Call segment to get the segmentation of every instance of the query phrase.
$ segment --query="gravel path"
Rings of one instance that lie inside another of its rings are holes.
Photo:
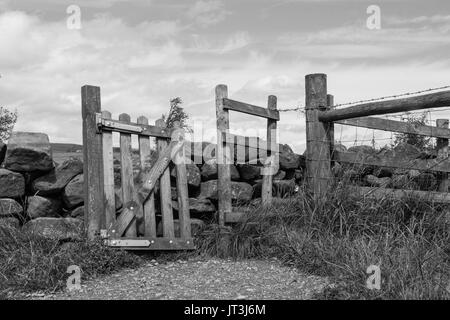
[[[265,261],[247,260],[243,261],[221,260],[215,259],[204,261],[194,260],[171,262],[159,264],[155,261],[149,262],[139,268],[130,270],[126,269],[112,275],[101,277],[82,283],[81,291],[73,292],[61,292],[53,295],[40,297],[35,295],[31,295],[32,299],[155,299],[163,300],[176,299],[310,299],[314,293],[322,290],[327,284],[327,280],[320,277],[305,275],[292,268],[282,266],[277,260]]]

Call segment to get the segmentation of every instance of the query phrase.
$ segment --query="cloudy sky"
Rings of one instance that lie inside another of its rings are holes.
[[[230,98],[262,106],[266,106],[268,94],[277,95],[279,108],[288,108],[304,104],[304,76],[309,73],[328,73],[328,87],[338,103],[436,87],[450,84],[450,2],[446,0],[397,0],[359,1],[323,0],[137,0],[133,1],[121,0],[43,0],[37,1],[15,0],[0,0],[0,105],[18,110],[19,117],[16,130],[48,132],[52,142],[81,142],[80,87],[85,84],[101,86],[103,108],[112,112],[114,117],[125,111],[135,119],[142,114],[148,116],[152,122],[168,110],[170,98],[180,96],[192,121],[203,124],[205,140],[215,140],[214,86],[218,84],[228,84]],[[291,112],[280,115],[280,141],[291,144],[297,152],[303,152],[305,144],[305,121],[301,114]],[[255,128],[264,128],[266,121],[249,116],[231,114],[231,132],[250,135]],[[370,30],[367,26],[367,7],[374,4],[381,8],[381,30]],[[81,29],[69,29],[67,7],[77,5],[81,10]],[[355,129],[344,130],[344,138],[351,139]]]

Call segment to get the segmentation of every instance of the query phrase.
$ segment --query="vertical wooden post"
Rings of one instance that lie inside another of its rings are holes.
[[[265,205],[269,205],[272,201],[272,194],[273,174],[271,168],[273,168],[275,164],[274,163],[277,159],[277,154],[273,154],[268,150],[267,154],[269,162],[271,167],[269,170],[265,170],[263,177],[262,188],[262,203]],[[267,119],[267,145],[270,149],[272,146],[277,144],[276,138],[277,120]],[[268,110],[277,110],[277,97],[272,95],[268,97]]]
[[[178,211],[180,231],[180,237],[183,239],[187,239],[191,238],[191,231],[190,214],[189,205],[188,188],[187,175],[186,162],[185,149],[183,146],[177,154],[174,161],[176,166],[176,181],[177,189]],[[175,131],[172,135],[172,139],[179,139],[180,135],[182,135],[184,141],[184,131],[180,127],[179,123],[175,123],[174,126]]]
[[[331,154],[333,154],[334,148],[335,139],[334,132],[334,124],[335,123],[332,122],[328,123],[329,129],[330,146],[330,150]],[[328,94],[327,97],[327,106],[329,109],[333,109],[334,103],[334,96],[330,94]]]
[[[102,132],[103,156],[104,178],[104,186],[105,208],[105,215],[106,229],[109,231],[115,224],[116,220],[115,197],[114,181],[113,152],[113,145],[112,132],[108,131]],[[107,111],[102,111],[102,119],[111,119],[111,113]]]
[[[162,175],[160,179],[160,203],[162,214],[163,236],[169,238],[174,238],[174,232],[173,211],[171,199],[170,169],[171,168],[167,167]],[[168,145],[167,139],[159,139],[158,137],[157,142],[158,153],[161,154]],[[155,123],[157,127],[164,128],[166,127],[164,119],[159,119]]]
[[[102,216],[104,212],[103,167],[102,154],[102,135],[97,132],[96,113],[101,113],[101,108],[100,87],[86,86],[82,87],[81,91],[82,99],[83,141],[84,175],[84,196],[85,224],[86,234],[89,240],[94,240],[99,233],[102,222]]]
[[[156,237],[156,220],[155,213],[154,192],[152,192],[147,200],[143,203],[144,229],[144,235],[147,237]],[[139,135],[138,140],[139,144],[140,162],[141,170],[143,170],[151,165],[150,161],[151,153],[150,138],[145,136]],[[147,125],[149,124],[148,118],[141,116],[137,119],[137,123]]]
[[[319,110],[327,110],[327,76],[324,74],[312,74],[306,76],[305,81],[306,103],[305,112],[306,110],[306,135],[307,141],[306,164],[306,178],[307,184],[312,191],[317,200],[323,199],[326,194],[327,190],[332,178],[331,170],[330,137],[329,124],[318,121],[318,114]]]
[[[438,138],[437,141],[436,147],[438,152],[438,158],[440,159],[444,159],[448,157],[449,139]],[[440,172],[438,177],[439,179],[439,191],[442,192],[448,192],[449,186],[450,184],[448,178],[448,173],[446,173]],[[436,122],[436,126],[438,127],[445,128],[449,128],[449,120],[447,119],[437,119]]]
[[[217,132],[217,152],[218,174],[218,222],[222,227],[225,223],[225,216],[232,212],[231,195],[231,182],[230,163],[231,159],[227,159],[230,152],[229,151],[226,142],[223,138],[223,133],[229,131],[229,114],[227,109],[224,110],[223,99],[228,97],[227,85],[219,85],[215,87],[216,101]]]

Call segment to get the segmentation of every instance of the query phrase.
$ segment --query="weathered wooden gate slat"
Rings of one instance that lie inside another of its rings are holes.
[[[160,179],[160,201],[162,216],[163,233],[164,237],[174,238],[174,232],[173,211],[171,197],[170,172],[170,170],[167,166],[164,170]],[[168,145],[166,140],[157,138],[157,147],[159,153],[163,153],[167,146]],[[155,122],[157,127],[161,128],[165,128],[165,124],[164,120],[160,119]]]
[[[133,177],[132,156],[131,134],[125,133],[120,133],[120,141],[121,175],[122,195],[124,204],[128,203],[133,201],[134,185]],[[134,220],[129,226],[125,234],[130,237],[136,236],[136,224]],[[129,123],[131,120],[130,116],[124,113],[119,116],[119,120],[125,123]]]
[[[103,138],[103,156],[104,178],[104,187],[105,209],[105,215],[106,229],[109,230],[113,227],[116,221],[115,194],[114,183],[113,152],[113,145],[112,132],[104,132],[102,136]],[[111,113],[108,111],[102,111],[102,117],[105,119],[111,119]]]
[[[155,210],[154,193],[152,192],[146,201],[145,200],[143,205],[144,223],[144,232],[145,236],[156,237],[156,219]],[[145,171],[146,169],[151,167],[151,151],[150,138],[146,136],[139,135],[138,139],[139,145],[139,150],[141,171]],[[138,124],[148,125],[148,118],[142,116],[137,119]]]

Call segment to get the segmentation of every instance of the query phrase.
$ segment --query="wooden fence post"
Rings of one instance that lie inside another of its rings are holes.
[[[265,205],[269,205],[272,201],[272,194],[273,176],[272,169],[274,166],[273,162],[277,162],[277,159],[274,158],[278,156],[276,153],[275,155],[268,151],[268,159],[273,159],[270,162],[270,166],[269,170],[265,170],[263,177],[262,188],[262,203]],[[277,120],[267,119],[267,145],[270,149],[272,145],[277,144],[276,138]],[[272,95],[268,97],[268,110],[277,110],[277,97]]]
[[[224,107],[223,99],[228,97],[227,85],[219,85],[215,87],[216,101],[217,132],[217,148],[216,152],[218,168],[218,215],[217,219],[220,226],[224,226],[225,222],[225,216],[232,212],[231,193],[231,177],[230,164],[227,158],[229,154],[228,145],[227,147],[226,139],[223,139],[223,133],[228,132],[229,126],[229,112]]]
[[[97,132],[96,114],[101,112],[101,108],[100,87],[86,86],[82,87],[81,91],[82,99],[83,154],[84,164],[84,201],[85,227],[87,238],[92,241],[98,236],[104,222],[104,201],[103,178],[102,139],[102,135]]]
[[[328,109],[327,96],[327,76],[324,74],[313,74],[305,76],[306,102],[305,108],[306,114],[306,135],[307,141],[306,164],[306,178],[307,184],[313,192],[316,199],[322,199],[325,195],[332,179],[331,168],[330,139],[330,128],[329,124],[318,120],[318,115],[319,111],[325,111]]]
[[[436,147],[438,152],[438,158],[440,159],[444,159],[448,157],[448,155],[449,139],[438,138],[437,141]],[[449,184],[450,184],[448,178],[448,173],[441,172],[438,177],[439,179],[439,191],[442,192],[448,192]],[[447,119],[437,119],[436,122],[436,126],[442,128],[449,128],[449,120]]]

